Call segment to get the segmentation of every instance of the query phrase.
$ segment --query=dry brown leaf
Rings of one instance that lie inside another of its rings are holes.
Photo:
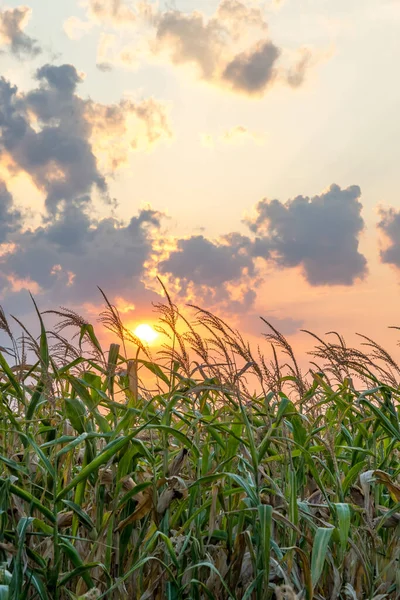
[[[142,518],[148,514],[152,510],[153,506],[153,491],[151,486],[150,486],[137,494],[137,495],[133,497],[139,501],[133,513],[125,519],[119,523],[115,530],[116,532],[120,532],[128,525]]]
[[[386,486],[392,498],[396,502],[400,502],[400,487],[392,481],[390,475],[383,471],[379,470],[374,470],[373,474],[376,480]]]
[[[58,513],[57,518],[57,526],[60,528],[67,528],[72,526],[73,516],[73,511],[65,511],[67,512],[62,512]]]
[[[173,489],[168,489],[168,488],[162,492],[158,500],[157,507],[157,512],[160,516],[164,515],[164,514],[174,499],[181,499],[183,495],[181,491]]]
[[[17,549],[13,544],[5,542],[0,542],[0,550],[2,550],[10,554],[15,554],[17,553]]]
[[[86,450],[85,448],[81,448],[77,454],[76,457],[76,462],[78,465],[82,465],[84,458]]]
[[[105,485],[111,485],[113,481],[113,473],[112,469],[109,468],[99,469],[99,480],[100,484]]]
[[[275,589],[275,593],[277,600],[298,600],[298,597],[294,589],[289,585],[284,584],[286,585],[276,586]]]
[[[254,575],[253,566],[251,558],[250,552],[245,552],[243,559],[239,578],[238,587],[244,590],[246,589],[253,579]]]
[[[236,536],[230,571],[231,576],[230,581],[231,589],[233,590],[236,588],[239,578],[241,572],[244,555],[245,554],[246,544],[245,534],[242,532]]]
[[[171,477],[179,474],[183,468],[187,460],[188,454],[187,448],[182,448],[175,457],[168,467],[167,474]]]
[[[350,489],[349,495],[352,502],[354,504],[360,507],[364,507],[364,495],[361,489],[357,486],[352,486]]]
[[[212,593],[215,598],[220,598],[221,596],[222,588],[221,577],[224,579],[228,569],[227,558],[225,551],[220,545],[213,554],[214,554],[212,562],[218,571],[220,576],[215,571],[211,570],[207,580],[205,584],[207,589]]]
[[[120,480],[122,487],[124,491],[128,491],[132,490],[135,486],[135,484],[132,478],[128,476],[126,476]]]
[[[383,521],[382,527],[387,528],[395,528],[400,522],[400,513],[395,513],[393,514]],[[374,519],[374,523],[375,525],[379,523],[384,516],[385,514],[389,512],[388,508],[382,506],[378,506],[379,510],[382,514]]]
[[[219,484],[214,484],[212,487],[211,499],[211,503],[209,519],[209,535],[211,536],[212,533],[216,527],[215,525],[216,521],[217,500],[219,488]]]
[[[87,592],[82,596],[79,596],[78,600],[96,600],[100,597],[101,593],[100,590],[97,589],[99,588],[93,588]]]
[[[324,497],[320,490],[316,490],[311,494],[307,500],[308,503],[313,504],[319,505],[324,503]]]
[[[168,508],[173,500],[177,499],[186,498],[188,493],[186,485],[184,481],[180,477],[175,476],[168,478],[164,478],[160,481],[167,483],[167,488],[160,494],[157,505],[157,513],[161,516],[165,513]]]

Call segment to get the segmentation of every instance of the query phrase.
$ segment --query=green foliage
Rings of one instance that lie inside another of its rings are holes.
[[[62,321],[49,332],[36,305],[40,332],[37,340],[25,330],[20,346],[13,338],[14,358],[0,354],[0,600],[49,599],[227,600],[388,598],[400,598],[399,560],[400,556],[400,426],[398,368],[393,360],[368,338],[369,355],[346,346],[341,338],[334,344],[317,339],[312,370],[303,376],[288,342],[274,329],[265,336],[273,347],[271,363],[260,353],[256,359],[242,337],[214,315],[198,309],[193,325],[179,313],[167,295],[168,304],[158,306],[160,317],[159,331],[169,342],[155,358],[123,324],[116,308],[107,301],[100,320],[119,339],[104,353],[93,326],[70,310],[54,311]],[[77,349],[60,334],[65,327],[76,329]],[[26,335],[30,341],[26,357]],[[278,363],[282,350],[286,358]]]

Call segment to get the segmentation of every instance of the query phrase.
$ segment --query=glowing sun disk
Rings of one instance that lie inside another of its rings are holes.
[[[149,344],[155,341],[155,340],[158,336],[158,334],[150,325],[146,324],[142,324],[138,325],[134,331],[134,333],[141,341]]]

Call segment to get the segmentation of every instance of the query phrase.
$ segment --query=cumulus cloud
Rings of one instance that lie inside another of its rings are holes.
[[[196,235],[176,240],[174,248],[170,249],[168,255],[165,259],[158,262],[157,270],[167,283],[169,289],[187,301],[224,311],[229,314],[242,313],[250,309],[256,298],[255,290],[260,279],[250,252],[251,242],[249,238],[238,233],[224,235],[216,240],[212,240],[202,235]]]
[[[177,10],[160,13],[152,19],[156,29],[156,35],[152,47],[154,53],[166,52],[174,64],[194,64],[202,78],[222,86],[251,95],[262,93],[277,75],[276,64],[281,51],[266,37],[267,24],[260,10],[248,7],[238,0],[222,0],[214,16],[207,20],[201,12],[185,13]],[[249,29],[255,29],[262,38],[254,44],[248,45]],[[241,46],[245,48],[241,51],[237,51]]]
[[[276,81],[287,83],[293,87],[299,86],[304,79],[309,62],[304,53],[287,67],[279,64],[282,51],[268,36],[268,27],[263,10],[259,6],[238,0],[221,0],[212,16],[208,17],[198,10],[187,12],[175,9],[161,10],[155,5],[144,0],[132,8],[118,2],[119,10],[128,11],[128,17],[113,21],[115,26],[130,25],[128,41],[124,44],[123,37],[105,33],[100,40],[98,52],[99,68],[108,69],[114,64],[121,66],[136,65],[143,56],[163,57],[173,64],[180,66],[186,65],[194,68],[200,78],[222,88],[252,96],[264,94],[270,85]],[[111,22],[109,12],[104,7],[96,12],[96,18],[105,23]],[[93,9],[88,13],[89,19],[94,19]]]
[[[0,184],[0,273],[2,301],[18,304],[23,311],[27,309],[22,298],[27,288],[39,294],[42,307],[68,303],[75,306],[98,301],[97,285],[102,286],[112,297],[135,298],[135,305],[158,298],[142,284],[146,263],[153,251],[154,238],[160,233],[162,214],[150,208],[141,210],[125,223],[113,216],[97,219],[91,191],[96,187],[107,197],[107,171],[120,167],[133,150],[149,147],[171,134],[164,107],[151,98],[135,101],[126,97],[116,104],[105,105],[79,96],[76,89],[84,77],[71,65],[45,65],[36,71],[37,87],[27,92],[21,92],[4,78],[0,79],[0,151],[10,178],[19,173],[27,174],[44,195],[46,207],[39,226],[30,227],[13,204],[12,198],[4,184]]]
[[[46,304],[71,304],[76,306],[97,300],[97,285],[130,304],[156,298],[146,282],[150,265],[171,285],[170,289],[186,300],[240,314],[251,313],[262,278],[263,259],[280,268],[302,267],[305,278],[312,285],[349,285],[366,274],[366,260],[358,250],[359,236],[363,228],[359,188],[355,185],[343,190],[333,184],[328,191],[312,198],[300,196],[285,203],[276,200],[259,202],[254,216],[246,220],[250,234],[230,233],[213,240],[201,234],[172,241],[162,230],[162,214],[150,208],[142,210],[125,223],[114,217],[96,218],[91,196],[94,187],[107,194],[106,168],[115,169],[126,159],[126,153],[147,144],[151,145],[171,134],[164,108],[152,99],[136,101],[126,97],[117,104],[107,105],[79,97],[77,90],[84,77],[71,65],[45,65],[36,71],[37,86],[23,93],[3,78],[0,82],[0,150],[12,170],[28,174],[45,196],[47,211],[40,226],[31,229],[25,224],[6,187],[0,183],[0,244],[7,244],[7,251],[0,252],[0,277],[9,297],[20,294],[27,288],[36,289]],[[170,246],[164,254],[156,249],[162,238]],[[232,136],[246,133],[240,130]]]
[[[389,243],[388,246],[380,251],[380,258],[383,263],[390,264],[400,269],[400,211],[391,207],[386,209],[382,208],[380,210],[380,220],[378,224],[379,229],[383,232]]]
[[[272,261],[279,267],[302,267],[306,279],[310,285],[352,285],[356,279],[365,277],[367,270],[366,259],[359,251],[359,237],[364,227],[364,222],[361,215],[362,205],[360,201],[361,192],[359,186],[352,186],[342,190],[338,185],[331,185],[328,191],[311,198],[299,196],[285,203],[278,200],[263,200],[257,204],[255,217],[245,219],[247,224],[252,232],[256,234],[252,250],[253,256]]]
[[[14,170],[27,172],[37,187],[46,194],[46,207],[50,213],[56,213],[62,202],[70,202],[78,197],[88,195],[95,185],[106,197],[107,187],[105,178],[99,167],[99,156],[112,170],[126,161],[130,151],[140,146],[143,141],[149,147],[160,139],[171,135],[166,114],[162,105],[152,99],[136,102],[124,99],[119,104],[105,105],[77,96],[76,89],[82,78],[73,65],[64,64],[60,66],[44,65],[35,73],[40,86],[24,94],[3,78],[0,79],[0,150],[12,163]]]
[[[61,201],[70,201],[80,195],[89,193],[93,184],[105,193],[106,185],[104,178],[99,171],[88,137],[88,127],[83,117],[79,99],[74,93],[80,77],[73,65],[64,65],[60,67],[46,65],[37,71],[36,77],[40,83],[40,87],[26,94],[19,94],[17,88],[3,78],[0,81],[0,150],[12,160],[16,170],[25,171],[32,179],[37,187],[46,194],[46,206],[50,212],[56,211]]]
[[[6,45],[9,49],[11,53],[19,58],[23,56],[36,56],[42,51],[36,40],[25,33],[24,31],[31,17],[32,11],[28,6],[23,5],[15,8],[7,8],[0,11],[0,44]]]
[[[268,36],[268,25],[262,10],[256,5],[251,6],[239,0],[221,0],[214,15],[207,19],[201,12],[195,11],[189,13],[173,10],[152,14],[150,21],[155,29],[155,39],[150,46],[154,54],[166,53],[175,65],[191,64],[195,66],[201,78],[226,89],[251,96],[263,95],[272,84],[278,81],[297,87],[302,84],[311,63],[311,52],[303,50],[287,65],[280,64],[280,59],[283,52]]]
[[[186,239],[178,240],[177,249],[171,253],[167,260],[160,263],[159,268],[162,273],[169,272],[181,279],[189,278],[196,284],[213,286],[220,285],[228,281],[239,280],[244,271],[253,273],[253,263],[248,254],[241,252],[243,245],[239,240],[232,240],[227,244],[211,241],[200,234]]]
[[[360,187],[352,186],[342,190],[338,185],[333,185],[325,192],[312,198],[299,196],[285,203],[275,200],[263,200],[256,205],[255,216],[245,219],[251,235],[245,235],[235,232],[222,236],[217,240],[210,240],[202,234],[176,240],[175,246],[158,265],[158,272],[167,277],[170,288],[192,302],[202,302],[208,306],[223,306],[225,311],[250,314],[256,298],[256,291],[262,283],[265,272],[263,259],[269,265],[279,269],[301,267],[305,278],[311,286],[330,285],[352,285],[356,280],[365,277],[367,270],[366,258],[358,251],[359,237],[365,225],[361,216]],[[287,330],[294,331],[300,324],[296,321],[279,323]]]
[[[27,230],[19,233],[13,237],[15,247],[12,251],[0,257],[0,271],[7,277],[16,277],[21,281],[33,281],[46,296],[47,302],[63,303],[68,302],[77,305],[97,300],[97,285],[110,292],[110,296],[144,296],[146,292],[140,280],[143,273],[144,265],[152,249],[152,236],[160,229],[161,214],[151,209],[143,209],[127,223],[123,223],[114,218],[94,219],[90,216],[90,207],[82,203],[65,206],[56,219],[33,230]]]
[[[216,18],[206,22],[201,12],[195,12],[188,14],[178,11],[169,11],[163,13],[159,13],[155,19],[156,33],[153,49],[155,53],[165,50],[170,56],[173,63],[180,64],[190,63],[196,66],[204,79],[212,79],[218,69],[220,58],[225,49],[225,39],[226,31]]]
[[[91,128],[91,141],[95,149],[95,153],[101,166],[110,172],[128,163],[131,152],[138,150],[148,150],[160,141],[169,139],[173,136],[165,106],[153,98],[148,98],[136,102],[126,97],[117,104],[111,105],[104,105],[92,102],[87,102],[85,108],[85,117]]]
[[[279,49],[271,41],[260,41],[250,49],[236,55],[226,66],[223,72],[223,78],[231,85],[233,89],[244,92],[250,95],[257,94],[264,91],[269,84],[272,83],[277,73],[275,65],[280,53]]]
[[[201,235],[197,235],[170,241],[168,251],[164,254],[162,259],[156,259],[156,271],[164,280],[171,291],[189,302],[201,304],[210,308],[222,308],[231,314],[242,312],[253,305],[256,295],[250,282],[254,282],[258,276],[254,266],[254,262],[246,247],[250,242],[248,238],[239,234],[232,233],[213,240]]]

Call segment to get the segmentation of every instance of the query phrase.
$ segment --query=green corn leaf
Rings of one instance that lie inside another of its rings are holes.
[[[264,595],[266,598],[269,584],[270,562],[270,552],[272,532],[272,517],[273,511],[271,505],[260,504],[258,507],[258,512],[260,524],[260,530],[261,552],[260,556],[264,574]]]
[[[381,409],[380,409],[374,404],[370,400],[363,399],[359,401],[368,406],[375,415],[379,420],[382,427],[390,436],[400,441],[400,428],[394,426],[392,422],[388,419]]]
[[[66,415],[69,420],[74,428],[79,434],[83,434],[85,430],[85,425],[87,413],[86,408],[83,402],[78,398],[66,398],[65,403]]]
[[[7,585],[0,585],[0,600],[11,600],[9,592],[9,586]]]
[[[162,370],[156,363],[154,363],[140,359],[139,358],[137,362],[141,364],[165,383],[169,386],[170,382],[167,376]]]
[[[355,481],[360,472],[364,467],[366,463],[365,459],[352,466],[345,476],[342,483],[342,489],[345,497],[348,491],[351,486]]]
[[[17,552],[14,561],[12,576],[9,587],[10,587],[10,598],[22,598],[22,591],[24,580],[24,553],[26,532],[34,520],[32,517],[24,517],[18,522],[17,529]]]
[[[32,396],[26,412],[26,418],[28,421],[32,419],[34,415],[36,409],[43,397],[44,384],[43,381],[40,381],[37,386]]]
[[[2,353],[0,351],[0,366],[3,371],[7,377],[7,379],[10,383],[14,389],[17,396],[18,400],[25,404],[25,399],[24,392],[22,388],[19,384],[7,362]]]
[[[27,578],[35,589],[37,594],[37,597],[41,600],[50,600],[46,590],[45,585],[42,579],[43,575],[42,576],[38,573],[27,567],[27,573],[26,571]]]
[[[328,550],[328,546],[333,532],[333,528],[328,528],[318,527],[315,535],[312,552],[311,569],[311,577],[314,590],[318,583],[322,574]]]
[[[42,449],[40,448],[32,437],[25,434],[21,432],[19,435],[26,440],[27,444],[29,444],[33,449],[45,467],[50,476],[53,478],[55,477],[55,472],[54,468],[47,457],[44,453]]]
[[[175,428],[164,425],[149,424],[146,429],[156,429],[167,433],[174,437],[183,444],[190,450],[192,451],[196,458],[200,458],[200,452],[196,445],[191,441],[189,439],[184,433],[179,430]]]
[[[102,568],[105,572],[105,567],[102,563],[98,562],[93,562],[91,563],[81,564],[61,578],[58,583],[59,587],[62,587],[72,580],[77,577],[81,577],[90,581],[93,581],[87,577],[91,570],[97,567]],[[94,587],[94,584],[90,586],[90,587]]]
[[[19,487],[14,484],[10,484],[10,493],[14,494],[27,502],[34,507],[53,523],[54,523],[55,519],[53,512],[46,507],[34,496],[29,492]]]
[[[64,537],[60,543],[60,549],[64,551],[65,555],[68,557],[75,569],[80,569],[80,574],[85,582],[89,589],[95,587],[93,581],[78,552],[72,544],[66,539]]]
[[[61,490],[56,499],[57,502],[64,498],[65,496],[81,482],[87,479],[92,473],[96,473],[98,471],[99,467],[106,463],[111,459],[130,442],[137,432],[133,432],[128,436],[118,438],[106,446],[106,448],[74,477],[66,487]]]
[[[85,526],[88,531],[92,531],[96,529],[94,524],[92,520],[88,514],[78,505],[74,501],[64,500],[62,502],[74,512],[78,517],[80,522]]]
[[[336,511],[338,524],[337,526],[339,533],[341,548],[343,554],[346,551],[349,535],[351,520],[351,513],[349,504],[345,503],[337,503],[334,504]]]

